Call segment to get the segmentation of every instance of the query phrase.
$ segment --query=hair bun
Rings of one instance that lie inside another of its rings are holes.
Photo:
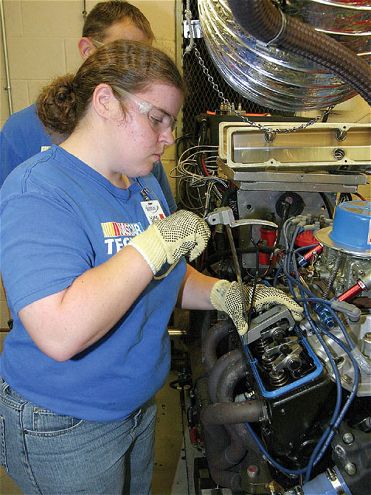
[[[57,103],[64,103],[68,100],[73,102],[75,100],[75,96],[74,92],[73,83],[72,81],[69,81],[63,84],[62,84],[58,87],[56,92],[55,97]]]

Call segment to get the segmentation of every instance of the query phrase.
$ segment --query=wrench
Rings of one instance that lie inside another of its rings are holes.
[[[211,225],[225,225],[232,255],[233,263],[236,275],[237,281],[239,285],[241,293],[244,319],[248,322],[248,315],[247,306],[244,294],[242,276],[232,232],[232,228],[244,225],[265,225],[274,228],[278,228],[278,225],[269,221],[257,219],[241,219],[236,221],[232,209],[229,207],[221,207],[216,209],[208,215],[206,216],[205,220]]]

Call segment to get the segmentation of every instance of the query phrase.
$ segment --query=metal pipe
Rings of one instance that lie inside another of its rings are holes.
[[[0,0],[0,11],[1,23],[2,39],[4,59],[5,71],[6,81],[6,85],[4,89],[7,91],[7,95],[9,111],[10,116],[13,112],[12,96],[10,79],[9,64],[8,51],[6,35],[5,19],[4,10],[3,0]]]

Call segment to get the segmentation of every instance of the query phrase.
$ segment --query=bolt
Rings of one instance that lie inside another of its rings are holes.
[[[354,437],[352,433],[348,432],[344,434],[342,438],[344,443],[347,444],[352,444],[354,440]]]
[[[337,160],[342,160],[345,156],[345,151],[341,148],[337,148],[333,150],[333,157]]]
[[[345,470],[348,475],[353,476],[355,475],[357,471],[356,466],[354,463],[348,462],[344,467]]]
[[[348,375],[345,374],[341,376],[342,381],[343,381],[348,384],[351,384],[352,382],[352,378]]]
[[[253,479],[255,479],[257,476],[259,472],[259,470],[258,466],[254,465],[249,465],[247,468],[247,474],[248,478]]]
[[[337,444],[334,448],[335,453],[340,457],[343,457],[345,455],[345,451],[343,447],[341,445]]]
[[[331,481],[335,481],[337,480],[337,476],[334,470],[329,468],[328,468],[326,472],[326,473],[328,477]]]

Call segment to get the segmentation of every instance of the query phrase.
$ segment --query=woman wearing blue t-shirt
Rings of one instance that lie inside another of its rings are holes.
[[[151,174],[153,163],[159,160],[166,146],[174,142],[172,134],[183,99],[183,81],[174,63],[161,51],[139,43],[116,41],[100,48],[86,60],[76,75],[59,78],[42,92],[38,101],[39,116],[47,127],[69,136],[62,144],[29,159],[11,173],[2,187],[1,216],[1,270],[14,325],[6,340],[1,361],[2,393],[0,403],[0,430],[4,441],[0,450],[0,461],[26,494],[122,494],[124,485],[129,493],[139,495],[150,493],[155,419],[154,395],[163,385],[169,370],[170,352],[167,323],[177,300],[183,309],[217,309],[229,313],[241,335],[248,329],[243,319],[240,292],[235,284],[202,275],[185,263],[184,256],[192,260],[205,249],[210,231],[203,220],[191,212],[181,211],[171,215],[158,182]],[[277,290],[257,290],[256,300],[261,304],[268,302],[284,303],[299,316],[301,308]]]

